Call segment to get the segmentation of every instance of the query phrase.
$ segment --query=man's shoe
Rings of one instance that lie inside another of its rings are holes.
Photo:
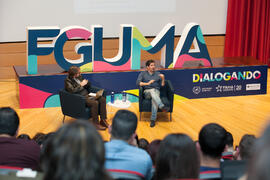
[[[94,127],[95,126],[97,130],[106,130],[106,127],[101,126],[100,124],[94,123]]]
[[[154,127],[155,126],[155,122],[156,121],[152,120],[150,122],[150,127]]]
[[[108,122],[105,120],[101,119],[100,121],[100,125],[104,127],[108,128],[109,126]]]
[[[164,105],[161,109],[162,112],[167,112],[171,109],[169,107],[165,106]]]

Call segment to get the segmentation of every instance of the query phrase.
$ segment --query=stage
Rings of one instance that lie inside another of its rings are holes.
[[[198,133],[203,125],[211,122],[215,122],[220,124],[233,134],[236,146],[244,134],[255,134],[257,138],[270,119],[270,89],[269,82],[270,76],[268,71],[267,94],[254,95],[248,96],[237,96],[213,98],[185,99],[174,99],[174,111],[172,115],[172,121],[169,121],[169,113],[158,113],[157,122],[155,128],[150,128],[149,125],[150,113],[143,113],[143,118],[138,124],[137,133],[140,138],[145,138],[150,141],[156,139],[163,139],[168,133],[185,133],[191,136],[193,140],[197,140],[198,136]],[[56,131],[62,124],[63,115],[60,107],[44,108],[29,108],[21,109],[19,103],[16,93],[18,92],[16,87],[18,83],[14,80],[12,81],[4,81],[0,82],[0,107],[9,106],[16,110],[20,118],[20,125],[18,134],[26,133],[32,137],[38,132],[48,133]],[[107,106],[108,118],[109,124],[118,108]],[[132,103],[128,110],[134,112],[139,118],[139,112],[138,103]],[[100,131],[104,140],[109,140],[110,136],[107,129],[106,131]],[[66,117],[66,122],[70,121],[71,117]]]
[[[159,71],[165,75],[165,78],[171,80],[173,86],[175,91],[175,99],[192,99],[216,97],[237,96],[262,94],[266,94],[267,82],[267,66],[261,63],[255,59],[250,57],[238,57],[236,58],[218,58],[212,59],[213,67],[203,67],[199,62],[191,62],[184,64],[184,68],[170,69],[165,69],[159,66]],[[39,65],[38,68],[39,75],[27,75],[25,66],[14,66],[15,71],[18,84],[18,95],[20,104],[20,108],[37,108],[56,107],[60,106],[58,91],[64,87],[64,80],[67,74],[57,65]],[[138,88],[136,85],[136,79],[142,70],[135,71],[96,72],[91,72],[83,73],[84,78],[88,79],[93,85],[105,89],[107,93],[107,99],[109,102],[111,91],[118,95],[123,91],[128,92],[130,102],[137,102]]]

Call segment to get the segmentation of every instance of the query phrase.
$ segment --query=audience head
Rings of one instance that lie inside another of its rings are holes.
[[[149,143],[145,138],[140,138],[138,141],[138,147],[142,149],[147,150]]]
[[[137,117],[133,112],[126,110],[119,110],[115,115],[112,121],[110,132],[112,136],[112,138],[116,139],[120,139],[125,141],[129,141],[132,137],[132,139],[135,138],[136,134],[135,133],[137,126]]]
[[[151,63],[155,63],[155,61],[153,60],[150,60],[146,61],[146,65],[145,63],[146,67],[149,67]]]
[[[241,139],[239,145],[239,154],[238,159],[245,160],[249,160],[251,158],[252,154],[254,151],[254,146],[256,139],[257,138],[253,135],[245,134]]]
[[[199,175],[199,159],[195,144],[190,137],[184,134],[170,134],[161,142],[159,150],[157,155],[156,162],[156,171],[154,177],[156,180],[173,179],[197,179]]]
[[[93,180],[102,179],[106,179],[107,176],[104,169],[105,153],[104,144],[102,138],[93,125],[86,121],[76,120],[69,124],[64,125],[52,136],[45,142],[42,151],[41,161],[41,165],[45,175],[45,180],[65,180],[84,179]]]
[[[233,144],[234,140],[232,134],[231,133],[227,131],[226,136],[226,146],[230,147],[228,148],[233,148]]]
[[[73,78],[80,73],[80,68],[76,66],[71,66],[68,71],[68,74],[69,78]]]
[[[56,132],[52,132],[45,134],[43,141],[42,139],[42,144],[39,146],[43,147],[44,143],[45,145],[47,141],[55,136]]]
[[[22,139],[31,140],[30,136],[26,134],[19,134],[21,135],[17,136],[17,139]]]
[[[46,135],[44,133],[40,133],[40,132],[36,134],[33,138],[33,139],[40,147],[42,145],[45,139]]]
[[[16,111],[9,107],[4,107],[0,108],[0,134],[6,134],[12,136],[16,136],[17,131],[19,124],[19,117],[16,112]]]
[[[265,130],[262,136],[263,137],[258,138],[255,143],[254,146],[254,152],[249,162],[248,172],[248,176],[247,180],[270,180],[270,173],[269,169],[270,165],[270,153],[269,155],[270,149],[270,123]]]
[[[156,156],[158,152],[160,146],[161,140],[159,139],[155,139],[157,140],[153,140],[148,146],[147,151],[150,156],[152,160],[154,166],[156,163]]]
[[[217,159],[221,158],[222,153],[224,150],[226,142],[226,130],[221,126],[215,123],[209,123],[202,128],[199,134],[199,143],[201,151],[203,156],[207,156],[212,158]]]

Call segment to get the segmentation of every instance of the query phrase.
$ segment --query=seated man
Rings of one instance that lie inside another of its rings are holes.
[[[170,109],[167,107],[165,107],[160,98],[160,87],[165,85],[165,79],[164,75],[157,71],[155,71],[155,62],[152,60],[148,60],[146,63],[146,71],[144,71],[140,73],[136,82],[137,86],[143,86],[145,90],[144,89],[144,94],[146,98],[152,98],[152,106],[151,113],[152,113],[150,121],[150,127],[154,127],[155,125],[155,120],[156,122],[158,108],[159,108],[164,112],[168,111]]]
[[[35,170],[39,169],[40,147],[34,141],[23,139],[16,139],[19,123],[19,118],[16,112],[11,108],[7,107],[2,107],[4,108],[0,108],[0,165],[4,166],[8,166],[26,168],[31,168]]]
[[[114,179],[121,178],[126,178],[130,175],[139,176],[140,178],[148,180],[151,179],[152,161],[150,157],[147,152],[137,147],[131,145],[135,139],[136,135],[137,121],[137,117],[134,113],[127,110],[119,110],[115,115],[112,122],[112,126],[108,129],[111,135],[111,140],[105,144],[105,167],[111,174]],[[124,173],[125,177],[122,177]]]
[[[200,179],[217,179],[221,178],[220,169],[220,160],[223,152],[225,148],[226,140],[226,130],[221,126],[215,123],[209,123],[202,128],[199,133],[199,140],[197,144],[197,147],[200,153]]]
[[[82,95],[86,97],[86,102],[87,106],[91,107],[91,114],[92,118],[91,118],[94,124],[98,130],[105,130],[108,126],[108,124],[106,120],[107,119],[106,104],[106,98],[102,96],[98,97],[93,97],[89,96],[90,90],[91,90],[91,86],[90,82],[82,77],[80,72],[80,68],[76,66],[71,66],[68,72],[68,76],[65,80],[65,90],[71,93],[76,93]],[[100,119],[101,117],[100,124],[98,118],[98,113],[100,110]]]

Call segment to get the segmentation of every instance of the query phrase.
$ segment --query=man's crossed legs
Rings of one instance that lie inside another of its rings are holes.
[[[160,91],[158,89],[152,88],[153,89],[148,89],[144,90],[144,94],[146,99],[151,99],[152,105],[151,114],[152,112],[150,122],[150,127],[154,127],[155,125],[155,120],[156,122],[158,108],[162,110],[163,112],[167,112],[169,110],[167,106],[166,108],[165,106],[162,102],[160,98]]]

